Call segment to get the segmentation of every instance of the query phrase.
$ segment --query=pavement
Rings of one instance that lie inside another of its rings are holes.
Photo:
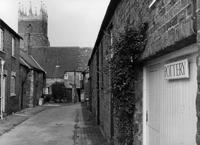
[[[75,123],[76,121],[74,133],[75,141],[74,140],[75,145],[109,145],[109,144],[102,134],[99,128],[99,126],[95,125],[94,117],[93,117],[91,112],[89,111],[88,110],[85,105],[82,105],[81,109],[77,109],[76,112]]]
[[[7,117],[3,120],[0,120],[0,145],[109,145],[106,140],[101,133],[99,127],[94,123],[94,119],[91,114],[84,105],[80,104],[65,104],[61,105],[57,104],[49,104],[40,106],[33,108],[29,108],[16,113],[11,115]]]
[[[8,132],[14,128],[16,126],[20,124],[31,117],[32,116],[40,112],[45,110],[46,109],[48,108],[44,106],[36,106],[38,107],[31,108],[27,108],[20,111],[12,114],[12,115],[7,116],[2,120],[0,120],[0,136],[7,132]]]

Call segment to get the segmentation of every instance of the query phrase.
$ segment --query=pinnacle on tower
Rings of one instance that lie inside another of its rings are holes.
[[[19,2],[18,19],[19,20],[32,20],[34,19],[47,21],[48,17],[48,15],[46,9],[45,3],[41,0],[41,2],[41,4],[39,8],[38,5],[31,0],[22,0]],[[40,1],[40,0],[37,0],[39,1]]]
[[[35,16],[37,16],[37,7],[35,7]]]
[[[25,16],[25,9],[23,3],[22,5],[22,15],[20,16]]]
[[[21,16],[22,15],[22,11],[21,4],[19,1],[18,5],[19,7],[18,11],[18,15]]]
[[[30,16],[34,15],[33,14],[32,9],[32,5],[31,0],[28,2],[30,2],[29,13]]]
[[[47,9],[45,3],[44,4],[43,0],[41,1],[40,14],[41,15],[47,17]]]
[[[42,16],[44,8],[43,7],[43,1],[41,1],[40,13]]]

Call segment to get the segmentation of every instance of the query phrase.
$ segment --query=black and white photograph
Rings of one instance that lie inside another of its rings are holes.
[[[200,0],[0,0],[0,145],[200,145]]]

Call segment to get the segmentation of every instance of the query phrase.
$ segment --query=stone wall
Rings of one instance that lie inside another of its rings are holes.
[[[92,86],[91,84],[92,89],[90,90],[92,90],[91,95],[92,93],[92,111],[95,116],[96,122],[97,124],[97,116],[98,118],[97,109],[97,81],[96,83],[97,78],[96,74],[97,72],[96,59],[96,55],[95,53],[94,60],[92,63],[92,67],[93,65],[92,69],[91,82]]]
[[[122,29],[127,23],[137,28],[143,23],[149,23],[148,36],[148,42],[144,53],[142,58],[147,58],[162,52],[163,51],[174,51],[169,47],[176,45],[180,41],[194,34],[195,34],[195,5],[196,5],[194,0],[157,0],[153,6],[150,9],[149,6],[152,0],[143,0],[139,1],[135,0],[132,1],[128,0],[121,0],[121,1],[116,9],[111,21],[114,25],[114,30],[118,30]]]
[[[51,46],[50,45],[47,34],[48,32],[48,25],[46,20],[28,19],[23,19],[18,21],[18,30],[19,34],[23,37],[23,40],[21,40],[20,47],[21,48],[25,51],[30,51],[26,49],[29,47],[33,47],[31,48],[38,47],[43,46],[43,47],[47,46]],[[32,53],[30,52],[29,52],[30,54]]]
[[[100,98],[100,125],[103,131],[105,136],[110,140],[112,140],[112,112],[111,95],[112,97],[111,90],[111,85],[110,70],[109,66],[108,59],[110,56],[110,37],[109,35],[105,35],[102,40],[99,46],[99,56],[100,78],[99,82]]]
[[[44,77],[44,76],[43,72],[38,71],[34,71],[34,99],[35,97],[34,101],[34,105],[38,105],[39,101],[39,98],[41,98],[43,94],[43,90],[44,86],[45,83],[43,82],[45,82]]]
[[[154,4],[150,8],[149,6],[153,0],[121,0],[115,10],[113,15],[109,21],[107,22],[107,26],[104,30],[103,36],[98,46],[96,51],[91,59],[90,68],[91,82],[92,90],[92,104],[94,112],[96,111],[97,101],[97,89],[99,89],[100,99],[100,125],[106,137],[111,139],[113,134],[113,127],[117,124],[113,122],[112,113],[112,99],[111,92],[109,92],[110,82],[110,76],[105,73],[101,73],[103,69],[106,65],[106,61],[110,53],[109,44],[111,33],[115,33],[115,31],[121,31],[127,24],[137,29],[141,26],[142,23],[148,23],[147,38],[147,44],[144,52],[141,59],[148,59],[155,56],[164,54],[175,50],[180,49],[192,43],[195,43],[195,29],[196,23],[195,16],[195,12],[196,0],[156,0]],[[143,80],[142,71],[142,64],[140,68],[140,73],[138,79],[135,83],[136,91],[137,89],[136,95],[138,99],[138,103],[136,105],[136,113],[135,111],[133,126],[134,124],[134,145],[142,145],[142,111],[143,106],[142,99],[142,85]],[[96,55],[99,55],[99,78],[99,82],[97,82],[97,79],[95,75],[97,70],[96,65]],[[200,7],[200,2],[198,2],[198,7]],[[96,88],[96,83],[98,83],[98,88]],[[117,134],[115,130],[114,135]],[[187,39],[188,43],[185,43]],[[103,57],[102,54],[102,49],[103,51]]]
[[[19,20],[18,25],[19,25],[18,30],[19,33],[25,33],[23,34],[27,33],[28,27],[30,23],[31,25],[30,32],[37,34],[38,32],[38,34],[41,33],[47,36],[47,32],[48,34],[47,30],[48,28],[47,21],[45,20],[30,19],[32,20],[26,19],[21,19],[23,20]]]
[[[197,65],[197,82],[198,84],[196,101],[196,106],[197,122],[197,126],[196,141],[197,145],[200,145],[200,0],[196,0],[197,4],[196,5],[196,14],[197,24],[196,22],[197,30],[197,38],[198,50]]]
[[[4,29],[4,41],[3,39],[4,50],[2,51],[0,51],[0,56],[5,62],[4,69],[6,73],[5,72],[4,76],[6,80],[5,97],[6,97],[5,104],[6,102],[5,111],[8,114],[15,112],[19,110],[19,99],[20,101],[19,95],[19,91],[20,87],[19,82],[19,42],[20,42],[19,38],[16,38],[11,32],[6,29]],[[12,72],[15,73],[15,94],[11,94],[10,89]],[[12,37],[15,38],[15,52],[14,56],[12,56]]]
[[[30,92],[29,94],[30,90],[30,81],[28,81],[28,74],[30,70],[28,70],[30,69],[22,65],[20,65],[20,87],[21,85],[20,94],[20,99],[21,97],[20,103],[20,107],[21,109],[28,108],[29,106],[29,96]]]
[[[170,49],[170,46],[175,45],[180,41],[190,36],[195,33],[194,30],[195,30],[194,25],[195,21],[194,16],[195,15],[194,10],[195,5],[193,0],[159,0],[161,1],[156,1],[154,5],[150,8],[150,18],[149,22],[148,39],[148,43],[144,53],[144,57],[148,57],[155,54],[167,49]]]
[[[129,25],[135,28],[136,29],[138,29],[142,23],[148,23],[149,21],[149,11],[148,7],[150,2],[149,0],[143,0],[139,1],[133,0],[135,1],[126,0],[122,0],[116,9],[111,21],[112,27],[111,32],[115,33],[115,31],[123,31],[124,26]],[[143,140],[142,135],[142,117],[143,113],[142,98],[142,84],[143,86],[142,66],[139,68],[141,69],[139,74],[138,75],[138,79],[135,83],[136,97],[138,98],[138,102],[135,104],[136,108],[136,112],[135,110],[133,125],[134,129],[133,133],[134,143],[136,145],[141,145]],[[112,122],[114,127],[114,137],[113,135],[114,143],[115,145],[119,144],[117,141],[118,132],[117,125],[117,121],[114,117]]]

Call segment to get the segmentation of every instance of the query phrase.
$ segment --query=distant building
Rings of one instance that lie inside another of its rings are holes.
[[[20,108],[20,93],[19,76],[19,58],[20,46],[19,48],[20,43],[20,39],[22,39],[22,37],[20,36],[11,28],[1,19],[0,20],[0,66],[1,78],[0,82],[1,106],[1,110],[5,116],[5,114],[8,114],[18,111]]]
[[[19,8],[18,15],[18,30],[19,34],[23,37],[23,40],[21,40],[20,47],[21,48],[31,54],[31,52],[28,52],[28,48],[38,47],[50,46],[50,44],[48,38],[48,16],[43,4],[41,2],[41,7],[38,14],[37,13],[33,13],[32,7],[29,8],[28,12],[22,7]]]
[[[66,88],[68,89],[72,89],[75,83],[75,85],[79,96],[80,98],[80,93],[81,85],[80,85],[82,77],[82,71],[84,71],[87,67],[87,61],[89,57],[91,52],[90,48],[69,47],[43,47],[39,48],[32,48],[32,54],[37,61],[39,62],[46,72],[46,92],[50,93],[51,94],[52,93],[51,86],[56,82],[65,83]]]
[[[31,55],[28,55],[28,54],[21,51],[20,54],[20,78],[21,94],[20,92],[21,100],[20,104],[21,109],[27,108],[29,107],[33,107],[37,105],[38,105],[39,99],[43,96],[45,85],[46,72],[44,70]]]
[[[80,81],[77,80],[77,76],[83,71],[87,68],[87,62],[92,51],[90,48],[70,47],[51,47],[48,38],[48,15],[45,8],[43,4],[41,4],[40,13],[38,14],[33,14],[31,5],[27,13],[23,9],[19,8],[18,29],[19,34],[23,37],[23,41],[21,41],[21,48],[29,54],[33,56],[38,63],[42,66],[46,72],[46,86],[45,93],[51,94],[52,90],[51,86],[57,82],[63,83],[67,81],[64,77],[68,72],[69,79],[76,81],[71,81],[76,83],[75,85],[77,89],[80,89]],[[69,83],[66,87],[66,89],[72,90],[74,85]],[[73,77],[75,73],[76,77]]]

